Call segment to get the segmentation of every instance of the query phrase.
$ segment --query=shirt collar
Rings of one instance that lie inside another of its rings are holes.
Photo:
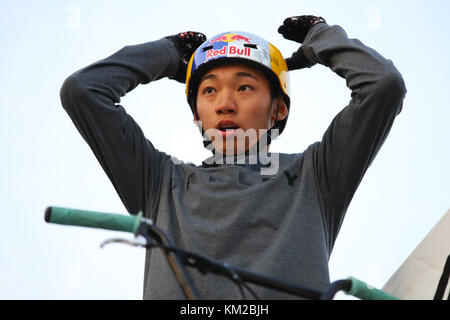
[[[201,163],[203,168],[217,167],[225,165],[255,166],[259,168],[264,167],[271,167],[271,160],[270,153],[266,154],[259,154],[253,155],[245,154],[229,156],[219,155],[215,155],[208,158]]]

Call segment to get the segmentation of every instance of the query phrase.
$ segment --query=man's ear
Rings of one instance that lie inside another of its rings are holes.
[[[284,100],[285,99],[280,98],[279,101],[277,119],[279,121],[284,120],[288,115],[289,111],[287,107],[287,105]]]
[[[195,112],[194,115],[193,119],[193,123],[198,127],[200,128],[201,126],[201,121],[199,117],[197,112]]]
[[[199,121],[199,118],[197,113],[195,113],[194,116],[193,120],[194,122]]]
[[[287,105],[284,100],[280,97],[276,99],[274,99],[274,105],[272,109],[271,122],[272,120],[272,127],[275,123],[275,121],[280,121],[286,118],[288,115],[289,109],[288,111]]]

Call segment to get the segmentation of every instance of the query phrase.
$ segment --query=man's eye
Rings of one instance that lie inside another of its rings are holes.
[[[253,88],[249,85],[243,85],[239,87],[238,91],[249,91]]]
[[[212,87],[207,87],[203,89],[203,93],[206,94],[211,94],[215,92],[215,89]]]

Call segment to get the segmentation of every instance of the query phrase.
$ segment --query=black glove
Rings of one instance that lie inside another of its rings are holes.
[[[326,23],[325,18],[309,15],[305,15],[301,16],[297,16],[286,18],[283,23],[278,29],[278,31],[284,38],[298,42],[301,44],[305,39],[308,33],[315,24],[322,23]],[[293,70],[312,67],[315,63],[310,61],[304,56],[303,51],[301,46],[291,57],[286,59],[286,62],[289,70]]]
[[[206,35],[196,32],[189,31],[181,33],[175,35],[164,37],[174,43],[179,55],[179,63],[177,71],[175,75],[170,78],[182,83],[185,83],[186,79],[187,66],[191,57],[194,52],[206,39]]]

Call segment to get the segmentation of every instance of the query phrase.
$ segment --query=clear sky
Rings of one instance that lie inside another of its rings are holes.
[[[450,207],[450,93],[449,2],[444,0],[424,1],[358,1],[354,0],[336,1],[229,1],[222,3],[199,1],[81,1],[0,1],[0,86],[2,90],[0,109],[0,197],[2,221],[0,225],[0,299],[141,299],[145,250],[116,244],[100,249],[100,242],[111,237],[132,238],[128,234],[46,224],[43,219],[45,207],[52,205],[119,213],[126,211],[105,173],[61,106],[58,94],[64,79],[77,70],[109,55],[126,45],[146,42],[187,30],[201,31],[209,36],[228,30],[243,30],[258,34],[275,44],[286,57],[297,49],[297,44],[283,39],[276,30],[286,17],[304,14],[322,15],[331,24],[341,25],[350,37],[359,39],[393,61],[404,77],[408,91],[402,112],[398,117],[387,140],[362,182],[352,201],[330,260],[331,281],[352,275],[379,287],[383,285]],[[200,135],[192,123],[192,117],[184,96],[184,85],[164,79],[136,89],[123,99],[122,103],[157,148],[180,159],[197,163],[210,155],[202,146]],[[286,153],[301,152],[310,144],[319,140],[332,119],[350,100],[350,91],[343,80],[322,65],[293,73],[291,79],[293,88],[291,113],[285,132],[273,145],[272,150]]]

